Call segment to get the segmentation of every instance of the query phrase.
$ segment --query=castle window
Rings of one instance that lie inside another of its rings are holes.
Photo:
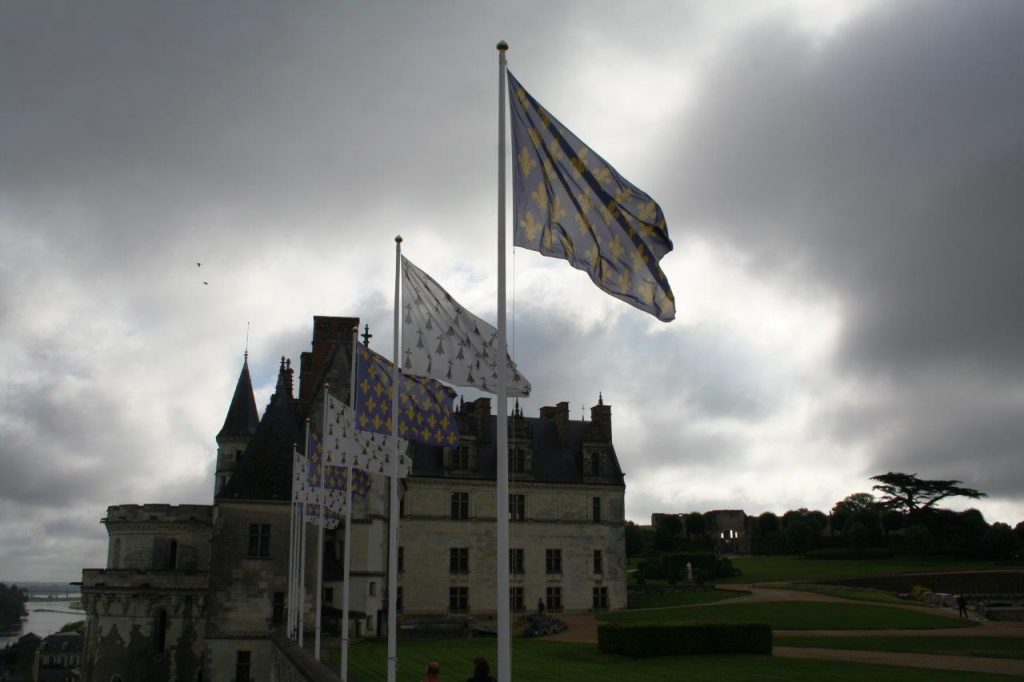
[[[455,612],[464,612],[468,610],[468,587],[449,587],[449,610]]]
[[[121,539],[117,538],[114,542],[113,550],[113,554],[111,562],[111,568],[121,568],[120,564],[121,560]]]
[[[601,550],[593,550],[593,571],[595,574],[599,574],[603,573],[603,555]]]
[[[251,660],[251,651],[237,651],[236,656],[236,663],[235,682],[250,682]]]
[[[166,642],[167,618],[167,613],[165,609],[160,609],[155,613],[153,635],[153,649],[155,653],[164,653]]]
[[[525,521],[525,495],[521,494],[511,494],[509,497],[509,520],[515,522]]]
[[[401,613],[403,609],[403,587],[399,586],[397,589],[396,600],[396,610]]]
[[[561,611],[562,607],[562,600],[561,587],[546,587],[546,608],[550,611]]]
[[[601,509],[601,497],[592,497],[592,521],[595,523],[600,523],[602,518]]]
[[[510,454],[510,461],[509,461],[511,473],[516,474],[521,474],[526,472],[526,453],[524,449],[520,448],[514,448]]]
[[[589,454],[590,464],[590,476],[604,476],[604,459],[602,453],[596,452],[592,452]]]
[[[511,574],[520,575],[524,573],[524,550],[521,548],[513,548],[509,550],[509,570]]]
[[[453,492],[451,495],[451,518],[463,520],[469,518],[469,492]]]
[[[450,548],[450,573],[455,574],[466,574],[469,572],[468,561],[468,548],[464,547],[460,548]]]
[[[368,584],[368,590],[369,596],[376,596],[377,592],[376,586],[376,582],[370,581]]]
[[[466,470],[470,469],[470,445],[462,444],[451,449],[450,456],[450,469],[455,470]]]
[[[398,547],[397,562],[397,571],[400,573],[404,571],[404,547]]]
[[[169,542],[167,566],[167,570],[175,570],[177,563],[178,544],[176,539],[171,539]]]
[[[546,549],[546,574],[562,574],[562,554],[561,549]]]
[[[249,558],[268,558],[270,555],[269,551],[270,529],[270,524],[250,524],[248,555]]]
[[[511,611],[522,611],[525,609],[524,602],[524,588],[520,586],[518,587],[510,587],[510,607]]]
[[[328,604],[332,604],[333,602],[334,591],[332,587],[324,587],[323,602]]]
[[[608,588],[605,586],[595,586],[593,589],[593,609],[608,609]]]
[[[283,623],[284,619],[285,605],[284,592],[273,592],[272,609],[272,615],[271,620],[272,624],[277,625]]]

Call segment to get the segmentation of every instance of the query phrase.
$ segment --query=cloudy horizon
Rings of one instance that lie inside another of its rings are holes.
[[[675,249],[660,262],[676,295],[677,319],[667,325],[603,293],[568,264],[509,246],[509,339],[519,367],[535,386],[524,413],[565,400],[576,420],[601,396],[612,406],[614,443],[626,477],[626,518],[646,524],[652,512],[820,509],[871,487],[870,476],[894,470],[962,482],[989,497],[944,501],[950,509],[978,508],[990,523],[1024,521],[1024,325],[1021,321],[1024,185],[1024,45],[1017,37],[1024,6],[1012,1],[978,3],[781,0],[767,3],[429,3],[151,3],[10,2],[0,10],[0,234],[0,579],[78,580],[82,569],[105,565],[105,509],[114,503],[211,503],[216,443],[247,344],[260,413],[272,391],[280,358],[309,350],[313,315],[354,316],[371,325],[374,347],[390,356],[395,234],[403,235],[403,252],[476,315],[495,320],[497,41],[508,40],[510,70],[548,110],[663,208]]]

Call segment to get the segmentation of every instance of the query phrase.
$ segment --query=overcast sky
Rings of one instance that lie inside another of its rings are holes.
[[[751,514],[805,506],[826,510],[838,499],[870,488],[869,476],[891,470],[962,481],[990,495],[976,504],[990,522],[1024,520],[1024,317],[1024,78],[1024,3],[1017,2],[793,2],[346,2],[4,2],[0,13],[0,579],[71,580],[106,561],[105,508],[118,503],[210,503],[216,442],[247,342],[261,412],[272,389],[279,358],[309,350],[312,315],[357,315],[370,323],[376,349],[390,351],[395,234],[404,236],[404,253],[478,315],[494,320],[496,281],[497,40],[510,42],[509,66],[533,96],[663,208],[676,249],[661,261],[677,298],[678,318],[667,325],[601,292],[567,263],[510,247],[509,297],[515,359],[535,388],[524,412],[566,399],[576,419],[602,395],[612,407],[615,445],[625,473],[627,517],[646,523],[651,513],[738,507]]]

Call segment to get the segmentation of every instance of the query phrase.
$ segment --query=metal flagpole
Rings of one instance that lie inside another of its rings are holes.
[[[398,481],[399,470],[398,465],[400,448],[398,431],[400,378],[399,373],[399,322],[401,259],[401,247],[402,239],[400,235],[395,237],[396,246],[395,286],[393,342],[392,395],[391,427],[394,444],[391,466],[389,528],[388,575],[388,643],[387,647],[388,661],[388,682],[396,682],[397,672],[397,560],[399,512]]]
[[[506,53],[509,45],[504,41],[497,43],[499,54],[499,134],[498,157],[498,250],[497,273],[498,286],[497,307],[498,356],[497,415],[496,421],[497,461],[497,558],[497,636],[498,682],[511,682],[511,640],[509,586],[508,453],[507,422],[507,383],[506,276],[506,223],[505,191],[506,179],[505,138]]]
[[[314,655],[316,660],[320,661],[321,639],[321,623],[323,583],[323,552],[325,521],[324,486],[325,472],[326,468],[324,454],[325,449],[321,440],[321,449],[318,460],[320,469],[319,496],[318,550],[317,557],[317,567],[315,623],[315,632]],[[325,383],[323,392],[324,410],[322,422],[322,432],[327,423],[327,415],[329,384]]]
[[[296,497],[298,492],[296,484],[296,473],[298,469],[298,452],[296,446],[293,442],[292,474],[290,527],[288,588],[287,601],[287,637],[294,640],[295,592],[296,571],[295,560],[297,554]]]
[[[304,640],[304,620],[305,614],[304,610],[305,590],[306,557],[307,503],[304,499],[301,504],[301,524],[302,528],[300,538],[299,602],[299,646],[303,648]],[[306,418],[306,443],[307,485],[308,483],[308,468],[310,459],[311,429],[310,419]]]
[[[340,674],[342,682],[347,682],[349,639],[350,573],[351,559],[351,519],[353,512],[353,471],[352,460],[354,456],[354,451],[348,453],[346,491],[347,499],[346,508],[343,555],[343,580],[341,638],[341,651]],[[352,410],[353,420],[353,427],[355,423],[355,399],[356,371],[358,336],[358,326],[354,326],[352,334],[352,359],[350,367],[349,405]]]

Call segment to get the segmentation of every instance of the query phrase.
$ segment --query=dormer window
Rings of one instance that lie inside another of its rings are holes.
[[[460,444],[451,449],[450,468],[454,470],[466,470],[470,469],[470,446],[467,444]]]

